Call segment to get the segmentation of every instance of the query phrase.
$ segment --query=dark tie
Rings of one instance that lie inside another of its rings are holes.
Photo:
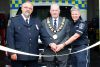
[[[28,24],[28,19],[26,19],[26,23]]]
[[[56,30],[57,26],[56,20],[54,20],[54,30]]]

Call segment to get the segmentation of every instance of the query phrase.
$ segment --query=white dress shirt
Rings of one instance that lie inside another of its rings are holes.
[[[21,14],[23,18],[25,21],[26,23],[26,18],[28,20],[28,24],[29,24],[29,20],[30,18],[31,17],[27,18],[22,14]]]
[[[57,19],[53,18],[52,21],[53,21],[53,25],[54,27],[54,22],[56,19],[56,26],[58,29],[58,23],[59,23],[58,19],[60,18],[55,18]]]

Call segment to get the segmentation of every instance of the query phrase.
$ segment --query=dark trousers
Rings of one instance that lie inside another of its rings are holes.
[[[69,58],[67,58],[63,61],[57,61],[55,57],[54,61],[47,61],[45,62],[47,67],[67,67],[67,59]]]
[[[14,67],[38,67],[38,65],[37,61],[11,61],[11,66]]]
[[[90,63],[89,59],[90,61],[89,50],[84,51],[79,53],[73,54],[71,56],[72,63],[72,67],[89,67],[89,61]],[[82,45],[80,46],[74,47],[72,50],[72,52],[75,52],[79,50],[83,49],[87,47],[86,45]],[[76,45],[75,44],[75,46],[76,46]]]

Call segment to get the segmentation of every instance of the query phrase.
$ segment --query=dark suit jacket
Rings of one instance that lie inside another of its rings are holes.
[[[8,24],[7,33],[7,41],[8,45],[6,45],[10,48],[18,50],[25,52],[36,54],[38,54],[39,53],[38,48],[39,50],[38,39],[39,34],[42,40],[46,45],[47,47],[48,45],[48,44],[52,42],[50,36],[45,32],[48,32],[44,29],[46,28],[43,28],[39,20],[37,19],[30,18],[29,24],[25,22],[22,16],[20,15],[17,16],[12,18],[11,18]],[[17,59],[20,60],[34,60],[38,58],[34,57],[22,55],[16,54],[18,55]]]
[[[57,39],[53,39],[54,32],[52,32],[47,23],[47,19],[43,20],[42,23],[43,25],[46,29],[48,33],[52,38],[52,39],[56,44],[60,44],[65,42],[69,37],[70,27],[70,23],[69,25],[70,21],[69,20],[65,18],[65,22],[61,30],[56,33],[58,37]],[[59,54],[57,55],[61,54],[60,55],[64,54],[68,54],[68,47],[66,47],[57,53],[55,53],[49,48],[51,47],[46,47],[44,51],[44,54],[49,55],[55,55]],[[56,58],[60,61],[61,61],[65,60],[67,57],[68,56],[60,56]],[[54,57],[48,57],[44,58],[44,60],[50,61],[54,60]],[[62,17],[59,17],[58,28],[59,28],[63,19]],[[50,24],[53,28],[53,22],[51,17],[49,18]]]

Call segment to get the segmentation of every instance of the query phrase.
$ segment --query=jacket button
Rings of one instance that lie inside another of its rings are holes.
[[[31,38],[30,39],[31,41]]]
[[[31,33],[28,34],[31,35]]]
[[[30,30],[30,28],[27,29]]]

